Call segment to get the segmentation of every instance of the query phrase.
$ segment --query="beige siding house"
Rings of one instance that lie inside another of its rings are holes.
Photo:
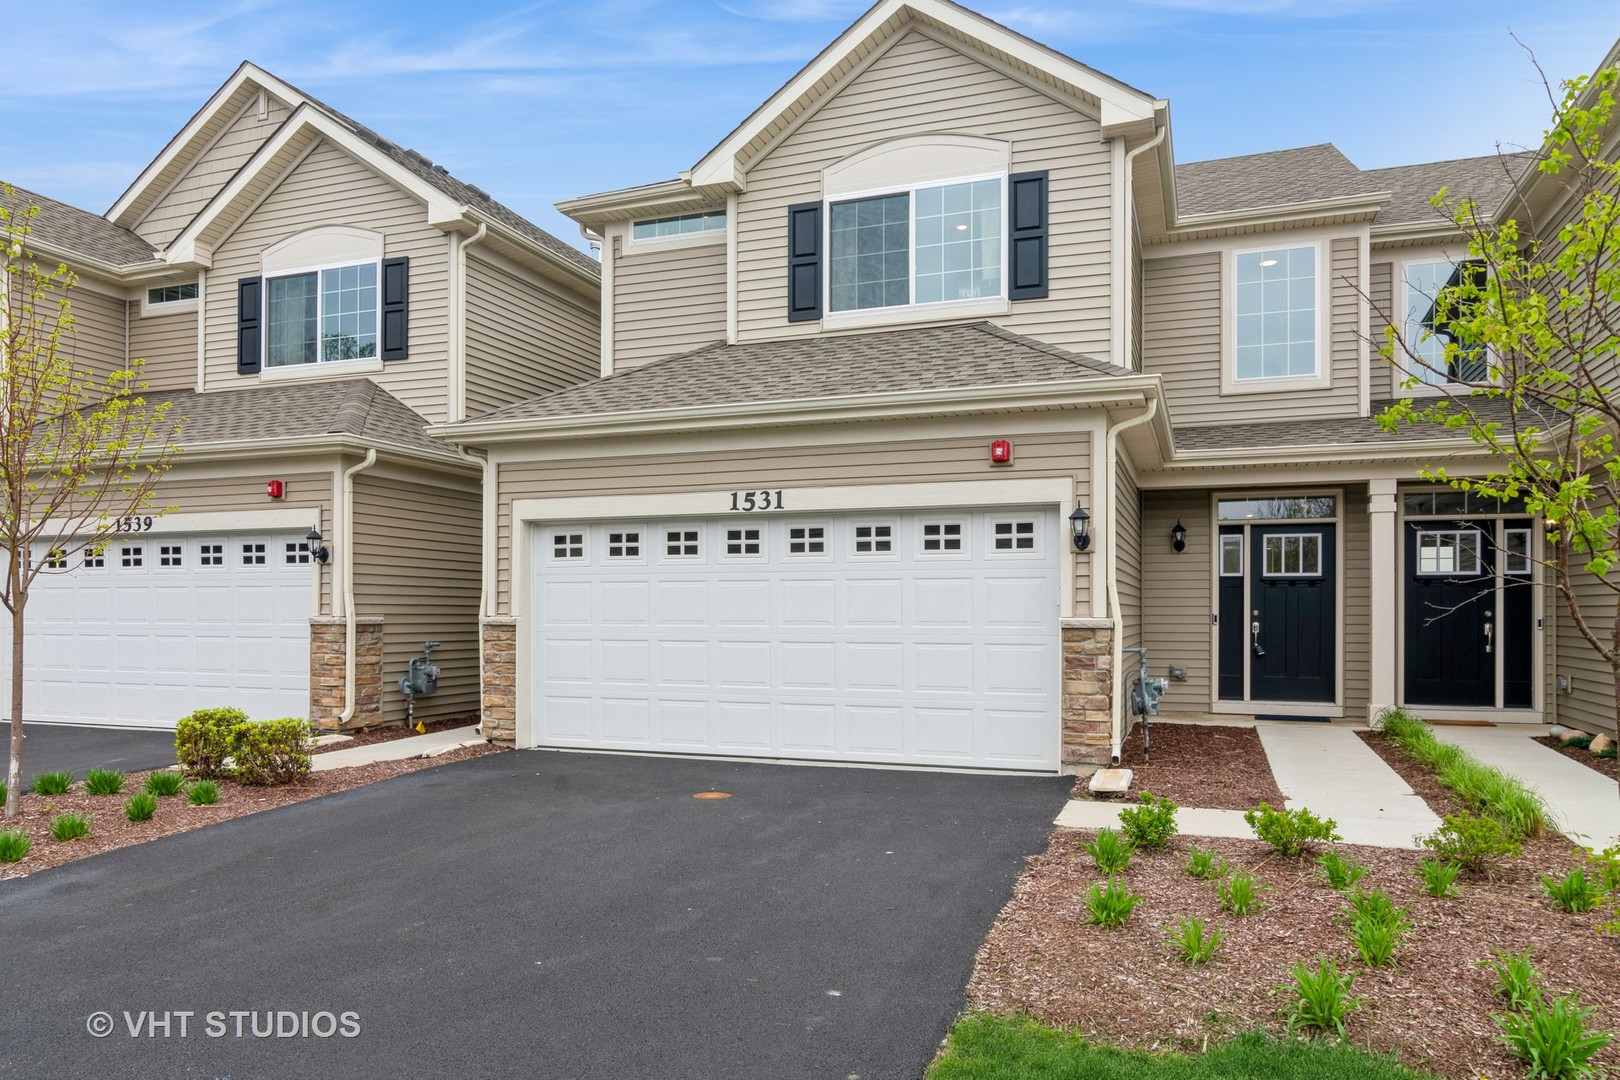
[[[1395,703],[1437,718],[1612,724],[1561,676],[1593,684],[1535,564],[1542,528],[1517,506],[1466,499],[1415,479],[1435,459],[1460,476],[1490,467],[1460,433],[1428,426],[1385,433],[1375,418],[1406,386],[1377,356],[1383,330],[1461,260],[1461,238],[1436,219],[1427,199],[1441,184],[1495,207],[1512,184],[1495,157],[1362,171],[1330,144],[1180,165],[1170,143],[1169,104],[941,0],[883,0],[696,163],[672,163],[680,178],[559,204],[602,242],[601,380],[432,428],[433,435],[488,455],[483,642],[485,732],[520,745],[1038,770],[1084,769],[1118,756],[1142,648],[1149,677],[1169,679],[1165,715],[1240,715],[1363,723]]]
[[[31,720],[167,727],[196,707],[237,704],[254,716],[304,715],[329,728],[442,717],[478,717],[484,461],[425,435],[425,429],[597,378],[600,369],[598,265],[414,152],[399,147],[251,64],[243,64],[103,217],[20,191],[16,203],[41,207],[30,243],[81,273],[74,301],[78,361],[103,374],[142,359],[148,398],[168,402],[181,418],[179,462],[160,484],[151,519],[47,579],[29,612],[43,642],[66,639],[106,645],[62,654],[43,648],[28,696]],[[442,671],[437,692],[408,703],[398,681],[429,640]]]

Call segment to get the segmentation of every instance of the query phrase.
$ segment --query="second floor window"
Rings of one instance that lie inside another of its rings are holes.
[[[1236,253],[1234,261],[1235,319],[1234,371],[1237,381],[1318,376],[1318,288],[1317,247],[1312,245]]]
[[[1000,297],[1003,293],[1003,177],[995,177],[914,189],[830,203],[828,307],[834,312]]]
[[[272,368],[378,356],[378,264],[364,263],[266,278],[267,305],[266,362]]]
[[[1488,363],[1482,350],[1461,348],[1447,353],[1447,346],[1457,340],[1449,328],[1450,314],[1446,289],[1468,282],[1479,284],[1484,267],[1478,262],[1437,261],[1407,263],[1404,270],[1405,316],[1402,334],[1408,348],[1419,360],[1406,357],[1403,365],[1411,376],[1426,385],[1440,385],[1459,380],[1477,382],[1487,379]]]

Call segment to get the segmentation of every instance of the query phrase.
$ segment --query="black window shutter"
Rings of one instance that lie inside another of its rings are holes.
[[[261,331],[262,289],[262,279],[258,277],[238,279],[238,374],[257,374],[261,369],[262,336]]]
[[[1048,172],[1044,170],[1009,175],[1009,235],[1008,239],[1009,271],[1008,299],[1013,300],[1044,298],[1048,296]]]
[[[822,316],[822,205],[819,201],[790,205],[788,210],[789,251],[788,256],[788,321],[795,322],[819,320]]]
[[[380,356],[383,361],[407,358],[408,351],[408,257],[384,259],[382,265]]]

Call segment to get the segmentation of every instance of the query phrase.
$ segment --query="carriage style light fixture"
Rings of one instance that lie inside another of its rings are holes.
[[[321,544],[322,536],[317,527],[312,527],[306,537],[312,557],[322,564],[328,562],[330,555],[329,549]]]
[[[1187,530],[1178,519],[1171,531],[1172,544],[1175,551],[1179,553],[1185,551]]]
[[[1085,552],[1090,548],[1091,538],[1089,524],[1091,515],[1082,507],[1078,505],[1069,518],[1072,528],[1074,549],[1079,552]]]

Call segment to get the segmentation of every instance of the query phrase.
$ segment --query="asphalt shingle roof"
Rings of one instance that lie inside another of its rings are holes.
[[[31,207],[38,207],[39,212],[28,224],[31,237],[54,248],[117,266],[124,266],[151,261],[156,257],[156,250],[138,235],[100,216],[33,192],[14,186],[7,207],[14,215]]]
[[[1375,218],[1375,224],[1406,224],[1448,221],[1429,202],[1443,185],[1451,199],[1471,198],[1484,216],[1493,213],[1512,189],[1514,180],[1534,156],[1521,153],[1458,159],[1370,170],[1363,173],[1374,190],[1390,191],[1392,197]]]
[[[1381,190],[1330,142],[1300,148],[1181,164],[1175,170],[1178,206],[1182,214],[1218,213],[1373,193]]]
[[[480,422],[775,402],[918,390],[937,390],[1127,376],[1132,372],[1095,359],[1063,350],[984,322],[842,336],[831,336],[731,345],[719,342],[611,377],[514,404],[476,418]]]
[[[1388,433],[1377,424],[1376,416],[1400,399],[1372,400],[1370,416],[1215,425],[1177,426],[1172,430],[1176,450],[1235,450],[1338,445],[1379,445],[1398,448],[1401,443],[1445,439],[1465,444],[1469,442],[1467,431],[1429,423],[1405,424]],[[1565,418],[1549,406],[1527,407],[1519,412],[1519,423],[1548,430]],[[1470,407],[1484,419],[1505,421],[1511,418],[1509,403],[1503,398],[1470,399]]]
[[[325,435],[345,435],[445,457],[456,457],[454,450],[424,434],[425,420],[407,406],[367,378],[344,381],[257,385],[246,389],[199,394],[193,391],[148,392],[142,396],[150,403],[171,402],[170,416],[186,419],[178,437],[181,447],[226,441],[274,440]]]

